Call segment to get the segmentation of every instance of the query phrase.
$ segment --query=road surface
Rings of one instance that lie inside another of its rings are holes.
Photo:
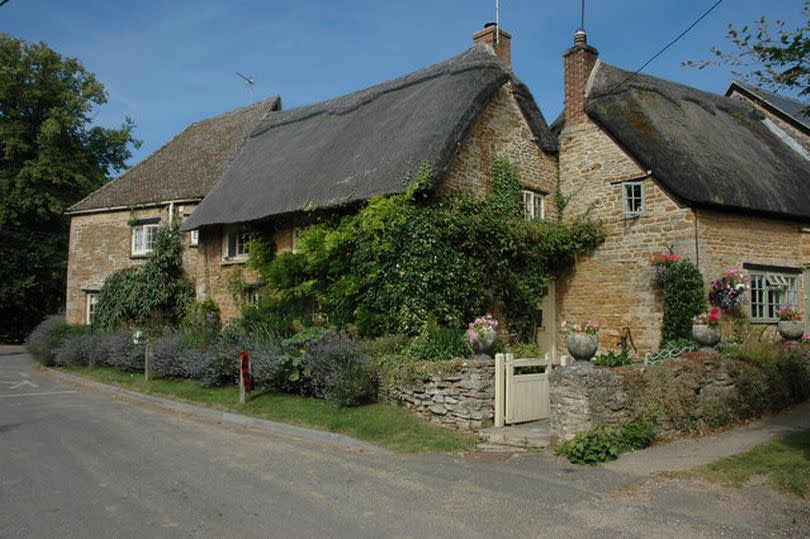
[[[0,347],[0,537],[578,537],[807,536],[810,529],[810,509],[805,501],[783,497],[760,485],[741,490],[679,480],[640,477],[599,468],[576,467],[548,454],[498,455],[398,455],[343,449],[170,413],[117,398],[102,391],[62,383],[43,375],[20,347]]]

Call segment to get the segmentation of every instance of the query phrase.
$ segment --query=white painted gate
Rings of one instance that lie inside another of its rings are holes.
[[[506,424],[526,422],[548,418],[550,414],[549,384],[548,377],[551,362],[548,358],[544,359],[515,359],[512,354],[496,354],[495,427]]]

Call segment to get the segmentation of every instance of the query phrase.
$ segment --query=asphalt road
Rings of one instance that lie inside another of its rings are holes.
[[[107,393],[55,381],[42,375],[20,348],[0,347],[0,537],[524,537],[573,537],[806,536],[810,534],[810,509],[806,501],[784,497],[762,486],[734,489],[682,480],[643,477],[572,465],[547,454],[523,454],[494,463],[501,455],[434,455],[404,456],[343,449],[175,414],[115,398]]]

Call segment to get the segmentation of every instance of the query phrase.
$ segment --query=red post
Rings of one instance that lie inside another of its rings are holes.
[[[239,381],[240,393],[240,404],[245,404],[249,398],[254,386],[254,381],[252,373],[252,366],[250,360],[250,353],[244,350],[240,355]]]

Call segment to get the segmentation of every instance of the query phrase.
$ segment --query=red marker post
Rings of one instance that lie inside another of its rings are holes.
[[[240,355],[239,381],[240,393],[240,404],[245,404],[249,399],[254,386],[254,381],[252,371],[252,366],[250,360],[250,353],[244,350]]]

